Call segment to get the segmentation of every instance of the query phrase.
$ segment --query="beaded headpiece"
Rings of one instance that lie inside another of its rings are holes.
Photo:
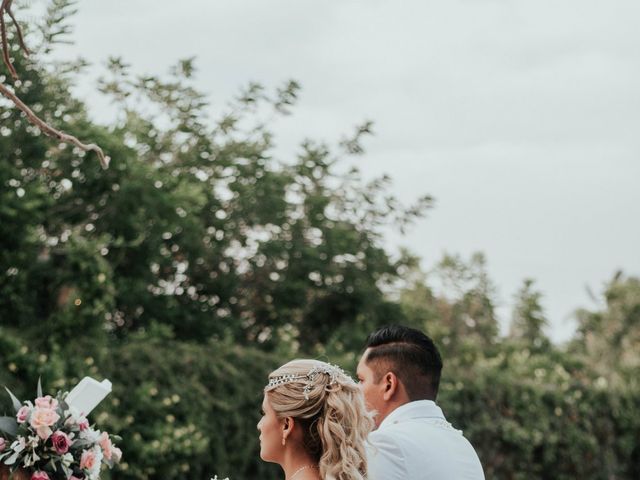
[[[268,384],[265,388],[265,392],[271,390],[281,385],[291,383],[302,381],[307,381],[303,391],[305,400],[309,400],[309,395],[313,386],[312,383],[319,374],[327,374],[330,378],[329,385],[337,384],[337,377],[342,376],[349,380],[353,381],[350,376],[339,367],[328,363],[324,364],[312,368],[307,374],[290,374],[282,375],[270,378]]]

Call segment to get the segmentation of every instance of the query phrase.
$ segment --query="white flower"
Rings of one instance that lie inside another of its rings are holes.
[[[72,454],[71,453],[67,453],[61,457],[62,464],[68,467],[70,467],[72,463],[73,465],[74,459],[74,458]]]
[[[26,442],[24,437],[18,436],[16,440],[12,443],[10,449],[17,453],[18,453],[23,451],[26,447]]]
[[[87,440],[93,443],[94,443],[98,442],[101,432],[98,430],[94,430],[90,428],[79,433],[79,437],[82,439]]]
[[[36,435],[34,436],[30,436],[26,441],[26,447],[29,448],[33,449],[37,448],[40,442],[40,438]]]

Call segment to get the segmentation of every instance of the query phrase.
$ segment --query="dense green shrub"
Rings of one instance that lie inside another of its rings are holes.
[[[482,359],[471,369],[454,368],[447,376],[442,385],[439,402],[450,422],[462,429],[476,448],[481,459],[488,479],[523,479],[542,478],[566,480],[579,478],[598,480],[639,478],[640,472],[640,405],[638,401],[640,394],[637,389],[609,388],[602,377],[593,376],[581,369],[572,370],[576,365],[571,358],[558,359],[550,355],[531,355],[527,349],[509,351],[505,347],[503,352],[493,359]]]

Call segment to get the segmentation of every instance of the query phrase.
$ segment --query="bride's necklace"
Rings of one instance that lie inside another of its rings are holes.
[[[295,477],[300,473],[306,469],[310,468],[314,468],[314,466],[312,465],[306,465],[302,467],[301,467],[293,473],[293,474],[290,478],[290,480],[294,480]]]

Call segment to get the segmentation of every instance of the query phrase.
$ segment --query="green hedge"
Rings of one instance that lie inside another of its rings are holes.
[[[560,363],[550,362],[548,357],[521,355],[522,366],[483,359],[471,369],[453,371],[442,384],[439,402],[450,422],[462,429],[475,447],[482,461],[487,479],[550,479],[561,480],[578,479],[603,480],[640,478],[640,392],[636,389],[608,389],[605,379],[588,375],[579,368],[574,371],[568,370]]]

